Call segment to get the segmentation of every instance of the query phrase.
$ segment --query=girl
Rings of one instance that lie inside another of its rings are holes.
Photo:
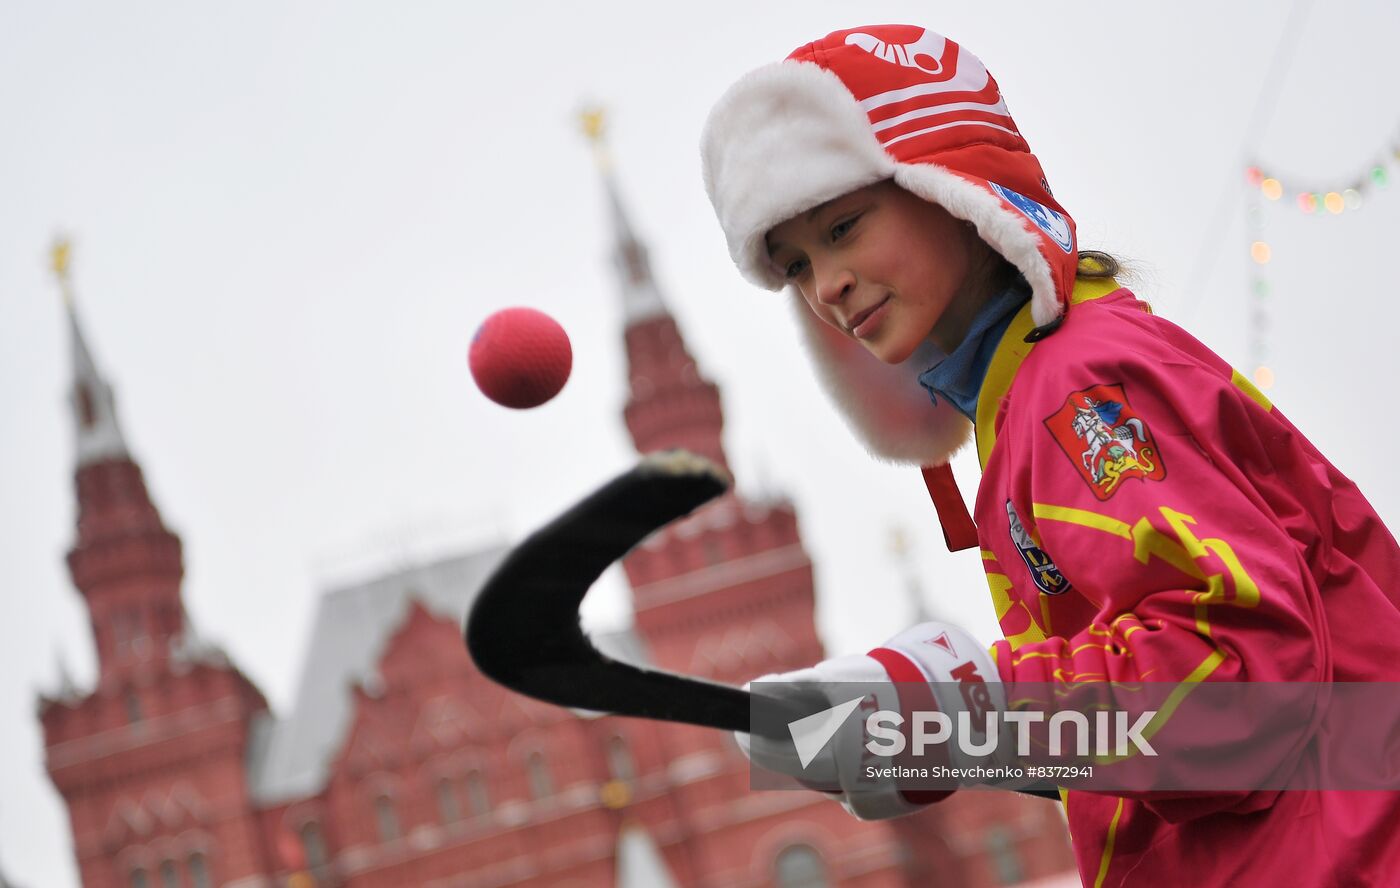
[[[1343,682],[1400,680],[1400,551],[1368,501],[1239,372],[1116,284],[1112,259],[1077,250],[1074,220],[1059,203],[982,62],[952,42],[917,26],[873,26],[836,32],[740,79],[713,108],[702,141],[705,183],[736,265],[751,282],[790,293],[821,380],[873,454],[921,466],[952,548],[979,546],[1004,638],[985,651],[957,627],[925,623],[862,657],[834,659],[782,679],[990,682]],[[1393,884],[1400,869],[1400,797],[1390,793],[1255,791],[1167,797],[1066,793],[1067,816],[1085,884],[1300,885]],[[983,468],[973,524],[951,483],[947,460],[971,436]],[[843,794],[843,803],[859,817],[885,817],[916,809],[925,800],[889,788]],[[755,739],[755,758],[782,758]]]

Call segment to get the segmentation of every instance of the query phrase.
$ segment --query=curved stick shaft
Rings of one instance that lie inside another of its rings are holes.
[[[636,467],[616,477],[516,546],[487,581],[470,611],[464,631],[467,648],[483,674],[520,693],[562,706],[744,732],[761,729],[785,741],[787,723],[809,714],[824,704],[804,707],[797,701],[754,695],[742,689],[614,660],[596,649],[580,626],[579,607],[588,590],[607,568],[652,533],[717,497],[728,488],[728,478],[714,465],[683,450],[645,456]],[[1024,794],[1058,798],[1053,790],[1022,790]],[[754,706],[771,707],[761,719],[751,719]]]
[[[647,456],[636,467],[616,477],[515,547],[486,583],[471,610],[465,629],[466,646],[483,674],[520,693],[563,706],[674,721],[734,731],[749,731],[751,695],[742,689],[616,661],[597,650],[580,627],[578,611],[582,599],[604,570],[652,533],[713,499],[727,489],[728,479],[712,464],[681,451]]]

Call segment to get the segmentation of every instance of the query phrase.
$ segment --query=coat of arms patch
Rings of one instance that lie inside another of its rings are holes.
[[[1044,420],[1046,426],[1099,500],[1106,501],[1118,490],[1124,481],[1134,478],[1159,481],[1165,477],[1166,469],[1147,423],[1131,409],[1123,384],[1097,384],[1070,394],[1062,408]]]

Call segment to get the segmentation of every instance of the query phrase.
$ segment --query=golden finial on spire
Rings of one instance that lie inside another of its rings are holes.
[[[50,252],[52,269],[60,281],[66,282],[68,278],[71,252],[71,242],[65,235],[58,235],[55,239]]]
[[[592,145],[595,158],[600,168],[605,171],[609,170],[611,165],[605,142],[606,128],[606,112],[601,106],[591,105],[586,107],[579,112],[579,119],[583,133]]]
[[[582,128],[585,135],[591,143],[598,145],[603,141],[605,133],[605,110],[598,106],[590,106],[583,109],[579,115]]]
[[[70,269],[72,245],[70,239],[65,235],[59,234],[55,238],[50,250],[50,267],[59,283],[65,305],[72,306],[72,295],[70,283]]]

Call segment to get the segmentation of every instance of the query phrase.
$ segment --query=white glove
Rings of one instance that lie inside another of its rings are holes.
[[[854,710],[849,710],[830,740],[804,766],[794,741],[735,733],[739,746],[754,764],[817,787],[841,787],[836,797],[849,812],[861,820],[884,819],[911,813],[947,796],[950,791],[900,790],[891,776],[867,777],[866,766],[888,767],[896,764],[896,758],[876,758],[868,752],[865,718],[879,709],[901,712],[938,710],[956,721],[958,712],[969,711],[979,727],[986,709],[1005,707],[999,675],[985,647],[964,630],[946,623],[928,622],[900,633],[868,654],[833,658],[794,672],[764,676],[750,684],[781,682],[766,693],[783,698],[818,692],[832,708],[860,699]],[[955,767],[961,754],[954,744],[947,744]],[[865,688],[851,689],[850,683],[866,684]],[[840,718],[839,711],[828,717]]]

